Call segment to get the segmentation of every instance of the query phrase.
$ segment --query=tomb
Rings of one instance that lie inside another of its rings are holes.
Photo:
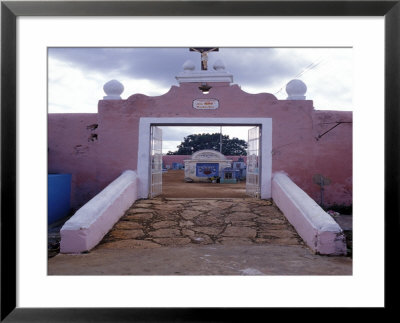
[[[224,169],[223,169],[221,173],[220,183],[230,183],[228,184],[237,183],[239,180],[240,182],[240,170],[229,167]]]
[[[244,180],[246,177],[246,168],[247,168],[243,158],[241,157],[240,156],[238,160],[233,162],[232,164],[232,168],[235,170],[239,171],[238,177],[237,178],[241,180]]]
[[[212,150],[203,150],[195,152],[190,159],[184,160],[185,166],[185,181],[202,182],[208,182],[214,180],[216,181],[221,175],[221,174],[225,168],[231,167],[232,160],[228,160],[224,155],[216,151]]]

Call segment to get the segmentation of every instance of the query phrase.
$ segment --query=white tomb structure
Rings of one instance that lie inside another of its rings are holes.
[[[222,153],[212,150],[202,150],[200,151],[194,152],[191,158],[192,159],[184,160],[185,168],[185,181],[204,182],[208,182],[212,178],[220,177],[223,169],[231,167],[232,163],[232,160],[228,160]]]

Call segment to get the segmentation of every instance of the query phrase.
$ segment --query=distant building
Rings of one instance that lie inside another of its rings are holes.
[[[185,160],[185,179],[190,179],[195,182],[208,182],[210,178],[215,178],[219,177],[224,169],[231,166],[232,161],[227,159],[224,155],[216,151],[212,150],[203,150],[195,152],[190,159]]]

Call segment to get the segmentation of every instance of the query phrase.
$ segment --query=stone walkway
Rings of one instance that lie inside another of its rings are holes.
[[[149,200],[138,200],[103,239],[99,245],[87,253],[74,255],[68,254],[58,254],[48,260],[48,275],[352,275],[352,259],[346,256],[330,257],[315,255],[305,244],[281,212],[271,201],[248,198],[210,199],[173,199],[158,198]]]
[[[271,201],[248,198],[240,199],[170,199],[156,198],[156,199],[136,201],[126,213],[95,249],[109,249],[154,248],[167,246],[209,245],[213,244],[232,245],[304,245],[301,239],[280,211]]]

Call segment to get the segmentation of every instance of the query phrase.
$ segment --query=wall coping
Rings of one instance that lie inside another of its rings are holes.
[[[273,180],[275,180],[298,207],[302,212],[309,222],[314,228],[318,230],[331,231],[340,231],[341,229],[335,220],[328,214],[306,193],[295,184],[288,176],[283,173],[275,173],[273,176]]]
[[[344,255],[347,253],[347,249],[345,237],[342,229],[331,216],[327,213],[283,172],[273,173],[272,186],[272,196],[276,204],[280,209],[288,220],[295,228],[298,233],[309,247],[318,254]]]
[[[61,230],[72,230],[76,229],[87,228],[96,221],[99,216],[117,199],[120,195],[136,178],[136,173],[131,170],[127,170],[122,173],[118,178],[111,183],[98,194],[90,200],[75,213],[64,225]]]
[[[60,249],[60,253],[78,253],[90,250],[98,244],[104,236],[115,224],[129,207],[134,203],[137,198],[137,179],[136,172],[131,170],[126,170],[122,174],[82,207],[64,224],[60,231],[61,236]]]

